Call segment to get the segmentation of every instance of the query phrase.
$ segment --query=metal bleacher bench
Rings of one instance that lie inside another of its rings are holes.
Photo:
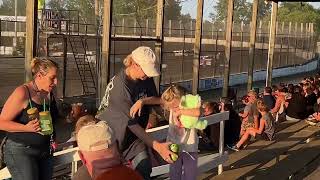
[[[207,120],[209,125],[217,123],[220,123],[220,136],[219,149],[219,153],[211,154],[199,157],[198,160],[198,173],[206,172],[214,168],[218,167],[218,174],[221,174],[223,170],[222,164],[228,160],[228,155],[226,151],[224,151],[224,126],[221,126],[225,120],[229,120],[229,112],[224,112],[204,117],[202,118]],[[77,163],[80,159],[78,153],[77,154],[78,148],[76,147],[74,148],[68,149],[60,151],[54,153],[54,166],[62,165],[67,164],[72,164],[71,175],[73,175],[77,170]],[[149,129],[146,131],[151,134],[154,139],[161,140],[166,139],[168,129],[169,125],[167,125],[155,128]],[[151,176],[156,176],[166,174],[169,172],[169,164],[158,166],[152,168],[152,172]],[[12,177],[6,167],[0,170],[0,179],[6,179]]]

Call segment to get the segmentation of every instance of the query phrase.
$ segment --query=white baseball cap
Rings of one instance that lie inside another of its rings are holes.
[[[154,53],[150,47],[142,46],[141,46],[132,51],[132,57],[135,62],[136,63],[140,66],[145,74],[149,77],[155,77],[160,75],[159,71],[157,67],[156,57]]]
[[[111,147],[115,142],[115,138],[112,130],[107,124],[105,121],[100,121],[99,123],[87,125],[81,128],[77,134],[77,141],[79,149],[79,150],[84,151],[90,152],[94,151],[105,150]]]

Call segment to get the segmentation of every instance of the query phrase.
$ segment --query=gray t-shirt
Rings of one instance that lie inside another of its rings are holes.
[[[262,120],[263,118],[266,122],[265,129],[264,127],[264,132],[267,136],[270,139],[268,140],[272,140],[274,137],[275,129],[273,121],[274,123],[274,119],[271,113],[269,112],[265,114],[262,116]]]
[[[118,74],[111,79],[106,89],[105,95],[101,103],[96,117],[107,122],[112,129],[114,130],[116,138],[119,144],[119,148],[123,156],[126,160],[130,160],[134,157],[141,152],[145,150],[145,146],[143,142],[139,139],[129,130],[128,126],[138,124],[145,129],[147,125],[150,111],[150,106],[144,106],[141,112],[141,116],[136,116],[133,120],[129,114],[130,109],[135,102],[142,98],[154,96],[157,96],[156,88],[153,79],[149,78],[143,81],[141,80],[132,80],[127,77],[124,70],[121,70]]]

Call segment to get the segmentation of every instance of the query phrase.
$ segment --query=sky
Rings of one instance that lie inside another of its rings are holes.
[[[190,14],[192,18],[194,18],[196,17],[197,1],[198,0],[182,0],[182,13],[185,14]],[[213,13],[213,7],[215,4],[217,0],[204,0],[204,10],[203,15],[205,20],[210,20],[209,15],[212,11]],[[309,2],[316,8],[320,8],[320,2]],[[248,0],[251,1],[253,0]]]

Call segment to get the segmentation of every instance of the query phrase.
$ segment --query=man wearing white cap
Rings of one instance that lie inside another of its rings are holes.
[[[76,136],[77,141],[79,149],[79,155],[83,163],[86,167],[92,179],[99,180],[109,179],[126,180],[128,179],[133,180],[142,180],[142,177],[138,173],[122,164],[119,152],[118,151],[117,144],[115,139],[114,134],[110,127],[103,120],[95,124],[93,123],[81,127]],[[80,177],[77,179],[81,179],[84,177]],[[74,178],[74,180],[78,178]]]
[[[156,150],[165,161],[172,163],[170,155],[175,154],[169,150],[169,143],[160,143],[147,134],[145,131],[148,121],[150,110],[150,105],[160,105],[160,99],[158,96],[154,82],[152,78],[153,77],[159,76],[159,71],[157,68],[156,57],[152,50],[148,47],[142,46],[136,49],[129,55],[125,58],[123,63],[125,68],[112,78],[106,89],[105,95],[101,103],[98,111],[97,118],[106,121],[114,131],[122,154],[125,159],[132,164],[132,168],[137,170],[142,175],[144,179],[150,179],[150,176],[152,168],[146,149],[146,144]]]

